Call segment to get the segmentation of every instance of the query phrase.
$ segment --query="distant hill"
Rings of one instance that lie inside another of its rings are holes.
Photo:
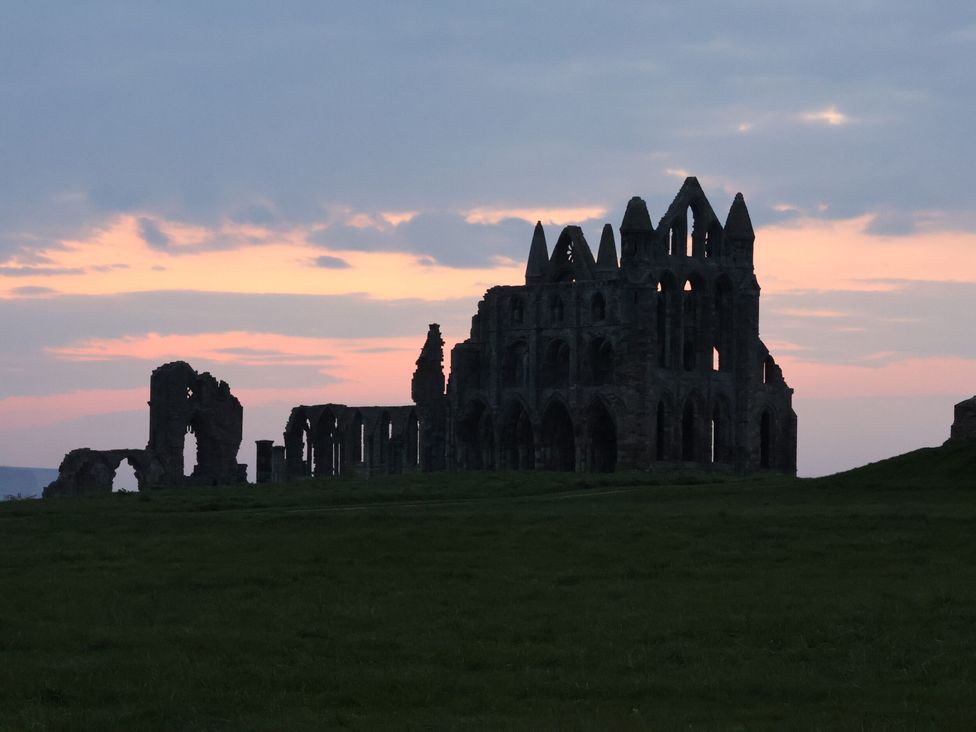
[[[902,487],[916,485],[923,487],[948,487],[970,484],[976,486],[976,439],[944,444],[938,447],[923,448],[836,474],[816,479],[815,482],[844,485],[848,484]]]
[[[29,468],[0,466],[0,501],[8,496],[40,497],[44,487],[56,478],[58,474],[57,469],[43,468]]]

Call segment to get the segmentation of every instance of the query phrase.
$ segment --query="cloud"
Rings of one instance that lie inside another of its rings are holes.
[[[761,302],[763,335],[769,342],[784,341],[803,346],[793,357],[808,363],[850,365],[870,369],[907,360],[928,358],[976,360],[976,342],[964,335],[968,330],[968,313],[976,312],[976,283],[961,283],[894,280],[872,282],[877,289],[840,291],[804,291],[764,294]],[[900,384],[905,391],[919,387],[910,380]],[[780,356],[771,348],[779,361]]]
[[[0,266],[0,277],[46,277],[70,275],[80,275],[84,273],[86,269],[79,267],[60,267],[28,266]]]
[[[802,115],[802,119],[807,122],[816,123],[822,123],[831,126],[839,126],[847,124],[851,121],[847,115],[841,112],[833,104],[822,110],[813,112],[807,112]]]
[[[25,297],[44,296],[57,293],[57,290],[51,288],[40,286],[24,286],[12,288],[12,293],[20,297]]]
[[[165,250],[171,242],[171,238],[161,230],[156,222],[151,219],[141,216],[138,220],[138,226],[139,234],[143,241],[151,248]]]
[[[427,212],[415,215],[397,225],[384,228],[341,225],[318,228],[308,238],[310,243],[326,246],[333,250],[411,253],[443,266],[457,268],[491,267],[496,265],[498,256],[519,260],[526,256],[532,233],[532,225],[520,218],[509,218],[483,223],[481,217],[494,218],[483,212],[472,214]]]
[[[339,257],[324,255],[316,257],[313,264],[318,267],[330,269],[345,269],[351,266],[347,261]]]

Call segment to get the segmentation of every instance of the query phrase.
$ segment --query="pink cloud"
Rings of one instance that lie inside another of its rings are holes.
[[[913,358],[876,365],[868,364],[862,365],[813,363],[787,353],[777,358],[777,362],[782,366],[788,382],[804,398],[822,398],[924,395],[958,395],[960,399],[974,391],[973,375],[976,371],[976,360],[960,358]],[[892,354],[880,353],[875,355],[877,359],[886,358]]]

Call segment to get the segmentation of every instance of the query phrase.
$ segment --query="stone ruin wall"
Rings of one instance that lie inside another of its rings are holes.
[[[144,449],[94,450],[88,448],[75,449],[67,454],[59,467],[59,477],[44,489],[44,496],[111,492],[117,469],[125,460],[133,467],[140,490],[170,486],[233,484],[246,482],[246,465],[236,463],[242,437],[243,409],[226,382],[216,380],[210,373],[196,373],[188,363],[179,361],[165,364],[153,370],[150,380],[149,416],[150,432],[148,444]],[[193,432],[197,442],[196,464],[189,475],[185,475],[184,444],[188,432]]]
[[[950,436],[949,441],[976,440],[976,396],[962,401],[954,405],[954,419],[950,429]]]

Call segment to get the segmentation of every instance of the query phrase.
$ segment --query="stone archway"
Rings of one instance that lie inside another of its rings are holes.
[[[617,457],[617,432],[614,418],[602,401],[596,400],[588,408],[585,413],[587,460],[587,467],[590,471],[601,472],[612,472],[616,469]]]
[[[483,401],[477,399],[468,404],[459,425],[460,456],[461,466],[468,469],[492,469],[494,465],[494,426],[490,412]]]
[[[572,419],[565,405],[559,399],[551,402],[543,418],[540,441],[542,449],[544,466],[547,470],[574,471],[576,466],[575,441],[575,431]]]
[[[501,445],[502,467],[512,470],[530,470],[535,468],[535,436],[532,422],[524,405],[519,401],[513,401],[504,412],[505,416],[501,426]]]

